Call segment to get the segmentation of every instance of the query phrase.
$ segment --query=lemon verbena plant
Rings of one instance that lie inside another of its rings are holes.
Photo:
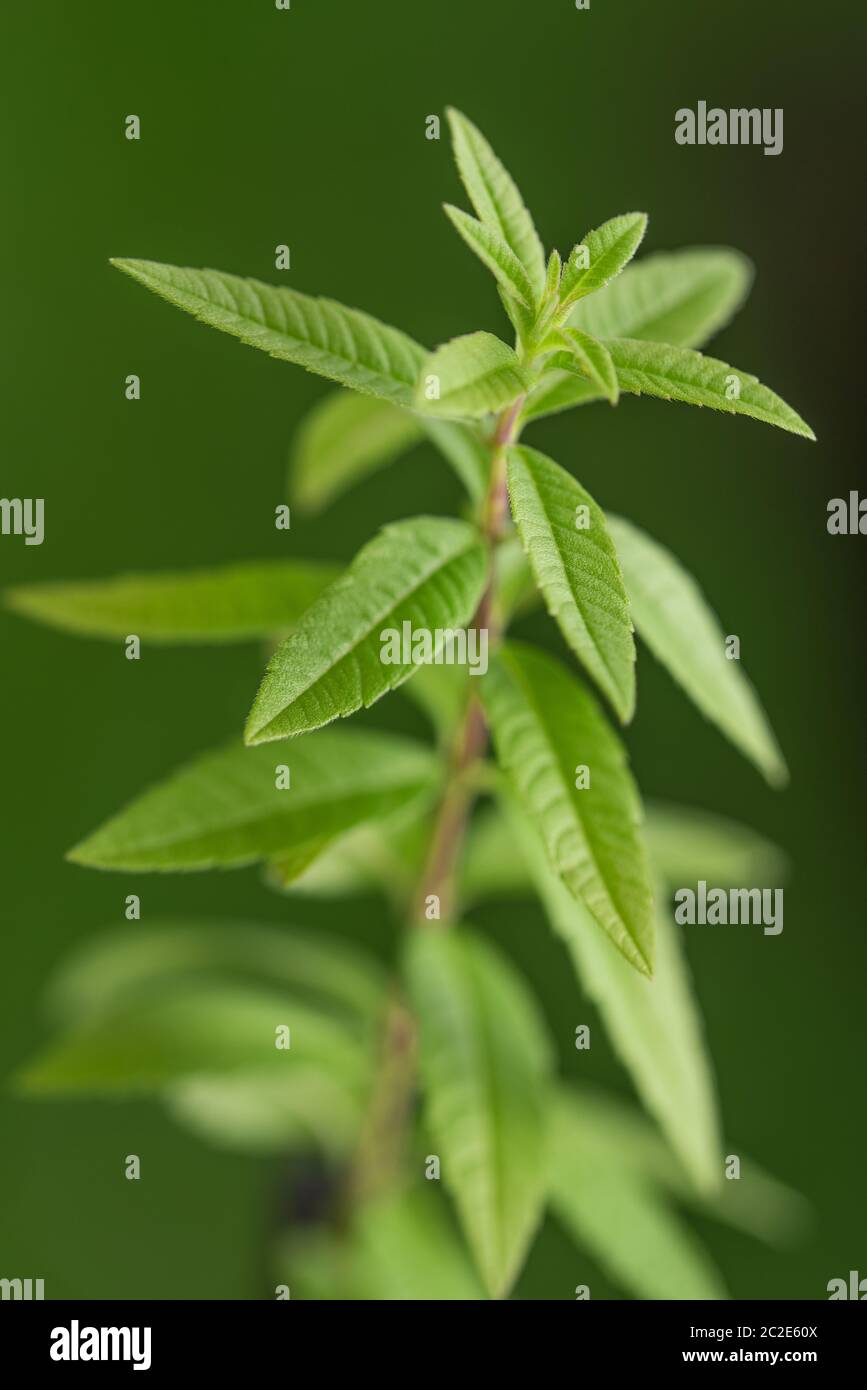
[[[70,852],[75,863],[128,872],[220,869],[263,861],[268,881],[303,907],[304,893],[347,894],[373,882],[404,925],[392,969],[326,933],[232,923],[175,922],[111,934],[80,952],[58,979],[52,1001],[65,1026],[21,1078],[32,1093],[151,1091],[212,1141],[281,1152],[314,1147],[330,1175],[332,1197],[302,1241],[291,1233],[279,1257],[293,1288],[317,1297],[505,1297],[513,1286],[547,1207],[625,1292],[648,1297],[718,1297],[722,1281],[674,1211],[675,1201],[700,1203],[764,1235],[792,1208],[786,1192],[748,1164],[741,1184],[726,1184],[713,1079],[665,889],[690,871],[720,877],[769,865],[771,848],[738,826],[668,807],[643,812],[618,731],[635,713],[635,631],[703,712],[776,785],[786,767],[761,706],[696,584],[674,557],[631,521],[606,514],[569,470],[522,441],[536,419],[586,403],[643,394],[729,412],[812,439],[804,420],[753,376],[696,350],[740,306],[750,282],[748,262],[722,248],[654,255],[632,264],[648,222],[639,212],[614,217],[561,255],[545,250],[517,187],[481,133],[458,111],[448,113],[458,170],[475,214],[447,205],[454,228],[495,278],[515,341],[480,330],[428,351],[403,332],[337,303],[223,273],[126,259],[113,262],[124,273],[209,326],[339,384],[301,427],[294,453],[294,502],[311,510],[426,439],[455,467],[469,497],[461,518],[416,516],[387,524],[344,569],[297,559],[202,571],[17,588],[8,599],[22,613],[80,633],[147,642],[276,641],[243,732],[146,791]],[[557,1078],[542,1008],[505,953],[464,924],[474,900],[504,891],[536,893],[630,1073],[648,1115]],[[344,722],[405,683],[432,718],[430,744]],[[569,652],[566,660],[509,637],[510,620],[537,598],[545,605]]]

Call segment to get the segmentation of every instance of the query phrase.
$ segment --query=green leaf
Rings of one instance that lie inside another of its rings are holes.
[[[807,1222],[807,1205],[799,1195],[770,1176],[744,1154],[740,1145],[734,1146],[741,1158],[741,1178],[736,1182],[722,1182],[712,1192],[701,1193],[657,1129],[640,1112],[605,1093],[583,1085],[580,1089],[561,1087],[554,1108],[552,1152],[579,1149],[597,1165],[627,1169],[644,1185],[662,1189],[667,1195],[746,1233],[782,1248],[802,1233]]]
[[[417,418],[407,411],[379,398],[338,391],[325,396],[304,418],[292,448],[290,467],[291,491],[299,506],[309,511],[317,511],[328,505],[335,497],[377,469],[385,467],[424,438],[424,431]]]
[[[482,681],[482,694],[499,762],[543,838],[552,868],[573,897],[583,902],[604,933],[637,971],[649,975],[653,968],[653,904],[647,859],[640,830],[641,808],[637,789],[627,768],[625,751],[588,690],[549,655],[520,643],[506,644]],[[590,769],[590,785],[578,790],[576,772],[583,765]]]
[[[424,349],[403,333],[366,314],[323,298],[314,298],[285,287],[277,287],[209,269],[181,268],[144,260],[114,259],[112,264],[171,303],[205,323],[279,359],[289,361],[361,393],[380,397],[399,405],[411,405]]]
[[[357,730],[331,730],[298,743],[278,758],[272,748],[246,749],[238,743],[204,755],[146,792],[68,853],[73,862],[107,869],[172,871],[239,866],[285,851],[318,835],[333,835],[362,821],[391,812],[433,787],[438,767],[431,751],[395,735]],[[275,773],[278,764],[290,768],[290,788],[278,789]]]
[[[567,328],[559,334],[565,342],[573,363],[563,362],[561,353],[557,355],[556,364],[568,370],[576,370],[589,380],[590,384],[613,404],[619,400],[619,387],[613,362],[606,346],[590,335],[576,328]]]
[[[494,335],[484,332],[477,332],[453,339],[439,348],[427,358],[422,368],[416,395],[417,409],[449,416],[479,417],[500,410],[528,391],[531,383],[530,375],[521,365],[514,350]],[[437,393],[432,398],[427,394],[432,391]]]
[[[379,892],[390,899],[402,915],[428,848],[430,836],[429,816],[425,802],[416,802],[381,820],[363,823],[337,838],[299,875],[286,876],[284,859],[280,858],[269,862],[265,880],[280,891],[305,896],[332,898]]]
[[[483,499],[487,490],[490,468],[490,450],[478,436],[473,428],[452,420],[422,417],[420,423],[431,441],[452,467],[464,486],[471,501],[478,503]]]
[[[515,618],[522,616],[539,605],[541,597],[531,568],[519,536],[514,533],[499,543],[495,551],[496,585],[494,596],[495,608],[499,615],[500,624],[504,629]]]
[[[533,1000],[517,973],[490,945],[461,931],[418,931],[410,943],[407,965],[411,996],[420,1023],[420,1060],[426,1091],[428,1121],[434,1146],[441,1157],[443,1181],[455,1200],[463,1229],[491,1297],[505,1297],[518,1273],[542,1213],[545,1196],[545,1127],[550,1060],[547,1039]]]
[[[646,1299],[722,1299],[727,1296],[721,1279],[705,1251],[654,1187],[617,1153],[601,1156],[587,1143],[580,1115],[560,1103],[557,1109],[551,1155],[551,1200],[555,1212],[580,1246],[588,1251],[614,1281],[636,1297]]]
[[[746,298],[752,282],[752,265],[741,253],[727,248],[692,248],[664,254],[654,254],[629,267],[601,294],[581,301],[572,309],[568,322],[600,339],[625,338],[662,342],[689,348],[699,347],[729,322]]]
[[[635,705],[635,651],[627,597],[613,541],[608,534],[604,514],[592,498],[566,470],[536,450],[518,446],[507,451],[507,477],[512,510],[524,548],[547,607],[571,647],[604,692],[623,721],[631,719]]]
[[[545,300],[558,298],[563,267],[559,252],[555,249],[550,252],[547,265],[546,273]]]
[[[613,1046],[631,1075],[642,1100],[661,1127],[699,1191],[714,1192],[721,1186],[722,1162],[715,1089],[700,1018],[694,1003],[683,952],[669,912],[661,905],[656,913],[656,962],[652,981],[633,970],[604,934],[600,933],[585,907],[569,895],[549,867],[540,838],[531,821],[510,796],[507,806],[514,818],[516,839],[525,855],[553,929],[565,940],[584,989],[600,1010]]]
[[[632,213],[614,217],[589,234],[571,253],[563,272],[560,289],[561,307],[567,308],[580,299],[604,287],[622,271],[635,254],[644,236],[648,220],[646,214]]]
[[[356,1216],[352,1254],[356,1286],[361,1299],[379,1301],[476,1301],[485,1297],[465,1249],[460,1241],[445,1203],[432,1190],[437,1183],[424,1184],[428,1190],[406,1191],[364,1203]]]
[[[220,568],[151,574],[132,574],[106,579],[18,586],[5,593],[7,607],[60,630],[121,641],[131,634],[159,644],[236,642],[269,636],[290,629],[338,572],[337,567],[316,561],[251,561]]]
[[[29,1093],[130,1093],[160,1090],[179,1079],[254,1073],[264,1077],[291,1073],[299,1066],[317,1065],[363,1084],[369,1070],[357,1037],[342,1024],[281,992],[215,983],[179,986],[164,995],[126,1001],[117,1011],[97,1014],[51,1043],[19,1074],[18,1086]],[[291,1046],[286,1050],[275,1047],[280,1026],[289,1026]]]
[[[733,368],[722,361],[688,349],[627,339],[614,339],[607,342],[621,389],[637,395],[644,394],[746,416],[813,440],[816,436],[802,418],[777,395],[759,383],[757,378]]]
[[[786,858],[778,848],[752,830],[738,823],[692,807],[683,807],[655,802],[647,806],[646,839],[654,866],[666,883],[675,886],[703,879],[723,886],[746,884],[771,884],[786,876]]]
[[[272,657],[247,721],[245,736],[248,743],[261,743],[305,732],[368,707],[419,669],[412,661],[385,663],[383,634],[395,631],[402,636],[404,622],[433,634],[464,627],[472,618],[484,588],[487,566],[486,551],[477,531],[468,522],[421,516],[388,525],[360,551],[342,577],[324,592]]]
[[[460,897],[465,904],[472,904],[479,900],[516,895],[530,895],[532,891],[532,880],[519,847],[516,843],[512,827],[496,803],[487,803],[474,817],[465,836],[459,867]]]
[[[162,993],[168,984],[211,977],[252,980],[285,987],[317,1007],[370,1021],[378,1014],[385,997],[384,975],[373,959],[339,938],[245,922],[168,919],[151,926],[142,924],[132,933],[121,933],[115,928],[78,949],[52,982],[48,999],[54,1015],[68,1021],[108,1011],[136,996]]]
[[[751,264],[738,252],[721,248],[701,248],[648,257],[628,268],[600,294],[580,300],[569,313],[569,324],[593,335],[596,339],[627,338],[665,342],[684,347],[699,347],[730,320],[748,294],[752,276]],[[602,398],[593,385],[561,372],[552,372],[534,392],[524,413],[527,421]]]
[[[627,520],[609,516],[609,528],[616,545],[630,599],[632,615],[640,636],[700,709],[764,775],[771,785],[782,785],[787,779],[786,765],[754,689],[742,671],[740,662],[726,658],[724,633],[696,583],[671,553]]]
[[[495,230],[454,206],[445,204],[445,212],[463,239],[492,273],[508,295],[515,298],[526,307],[533,309],[535,299],[534,291],[526,270],[511,248]]]
[[[363,1086],[349,1084],[321,1066],[307,1063],[293,1066],[289,1074],[263,1076],[256,1072],[244,1072],[229,1076],[196,1076],[172,1083],[161,1097],[173,1118],[211,1145],[240,1153],[285,1154],[290,1148],[316,1146],[338,1158],[350,1151],[357,1140],[363,1116]]]
[[[480,131],[459,111],[449,107],[447,111],[456,162],[467,193],[479,218],[500,236],[512,250],[527,272],[536,298],[540,297],[544,289],[546,272],[544,251],[531,217],[514,182]]]

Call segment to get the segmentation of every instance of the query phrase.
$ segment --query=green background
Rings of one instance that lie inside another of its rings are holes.
[[[699,1225],[735,1296],[823,1298],[828,1279],[867,1266],[863,1193],[865,1028],[863,642],[864,539],[826,535],[826,501],[863,483],[862,386],[852,367],[863,329],[853,312],[861,268],[849,176],[860,164],[857,8],[849,1],[594,0],[586,13],[567,0],[294,2],[286,14],[267,0],[46,1],[2,8],[3,309],[2,495],[45,497],[47,536],[42,548],[0,538],[2,584],[290,554],[349,557],[382,519],[458,506],[459,486],[434,453],[422,449],[345,497],[323,519],[275,532],[288,439],[326,384],[196,325],[111,270],[108,256],[138,256],[275,278],[274,246],[291,245],[291,285],[361,306],[429,344],[483,326],[504,331],[496,290],[439,211],[442,200],[464,202],[446,143],[424,139],[425,117],[456,103],[486,130],[523,188],[545,241],[563,251],[609,215],[638,207],[651,215],[646,251],[713,242],[741,247],[757,265],[750,304],[716,342],[720,355],[768,381],[816,427],[818,446],[752,423],[635,398],[542,422],[528,437],[580,476],[599,501],[647,526],[697,573],[763,695],[794,773],[789,791],[772,794],[643,653],[638,716],[627,740],[644,791],[737,816],[777,841],[792,857],[783,936],[695,929],[687,941],[719,1080],[728,1141],[809,1196],[817,1215],[811,1236],[796,1251],[773,1252],[706,1221]],[[184,912],[312,923],[390,948],[390,930],[374,900],[315,910],[268,895],[254,872],[169,879],[100,875],[63,863],[63,851],[143,785],[240,727],[261,671],[257,648],[146,651],[140,663],[126,662],[121,646],[73,639],[1,613],[4,804],[0,1037],[6,1075],[44,1038],[43,985],[64,955],[98,928],[136,929],[122,919],[125,894],[140,891],[146,920]],[[7,1092],[0,1101],[0,1276],[45,1278],[48,1297],[263,1297],[273,1287],[265,1251],[282,1199],[275,1166],[211,1152],[148,1104],[24,1103]],[[599,1027],[590,1058],[570,1047],[576,1023],[595,1020],[535,907],[500,904],[476,914],[482,928],[503,942],[544,999],[566,1071],[629,1090]],[[785,108],[785,150],[775,159],[756,148],[681,148],[674,143],[674,110],[698,103]],[[598,1270],[548,1225],[529,1260],[517,1296],[568,1299],[577,1281],[614,1297]],[[422,727],[398,697],[375,718]],[[122,1158],[142,1156],[143,1181],[125,1181]],[[124,400],[124,376],[141,374],[142,401]],[[140,143],[123,138],[127,113],[142,118]]]

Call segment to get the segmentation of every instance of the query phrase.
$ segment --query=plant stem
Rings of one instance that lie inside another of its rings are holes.
[[[483,712],[477,697],[471,692],[462,724],[457,733],[450,758],[447,784],[435,825],[429,853],[417,889],[412,916],[417,925],[432,920],[447,924],[451,918],[454,895],[454,876],[475,793],[468,784],[467,772],[486,751],[488,734]],[[495,629],[495,548],[504,531],[509,507],[506,480],[506,450],[516,436],[518,419],[525,399],[522,395],[500,415],[493,438],[489,486],[483,509],[483,530],[489,549],[489,579],[470,626],[487,632],[489,647],[498,635]],[[426,908],[430,899],[436,899],[437,918],[428,919]]]
[[[381,1042],[379,1068],[345,1192],[347,1207],[385,1190],[400,1171],[416,1084],[416,1024],[410,1012],[402,1005],[396,987],[386,1012]],[[481,704],[472,692],[452,743],[445,789],[437,814],[427,858],[410,906],[410,926],[449,924],[453,913],[455,874],[475,795],[468,772],[486,753],[488,732]],[[482,528],[489,550],[489,579],[470,626],[487,631],[489,643],[500,635],[495,630],[495,549],[505,529],[509,506],[506,479],[506,449],[517,437],[519,416],[525,398],[520,397],[499,416],[493,439],[489,488],[483,505]],[[440,915],[429,920],[426,913],[427,902],[435,897]]]

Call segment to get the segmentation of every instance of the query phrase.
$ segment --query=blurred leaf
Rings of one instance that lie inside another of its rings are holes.
[[[331,393],[318,402],[303,419],[292,446],[290,472],[291,491],[300,506],[308,511],[317,511],[328,505],[334,498],[372,472],[389,464],[424,438],[425,434],[417,418],[407,411],[380,398],[340,391]]]
[[[291,1075],[296,1067],[314,1064],[354,1085],[364,1085],[370,1067],[357,1032],[286,993],[220,983],[175,986],[160,997],[152,995],[126,1000],[114,1011],[97,1013],[49,1044],[18,1076],[19,1089],[35,1094],[84,1093],[126,1094],[160,1090],[181,1078],[256,1073],[266,1076]],[[291,1047],[282,1051],[275,1046],[277,1027],[289,1026]]]
[[[453,1228],[449,1211],[435,1193],[423,1190],[405,1192],[365,1204],[358,1214],[354,1238],[355,1278],[360,1296],[367,1300],[408,1301],[459,1301],[482,1300],[485,1296],[466,1251]]]
[[[786,875],[786,856],[774,845],[750,829],[738,823],[692,807],[683,807],[656,802],[647,806],[646,839],[655,868],[666,883],[674,886],[704,879],[722,886],[759,883],[772,884]]]
[[[420,517],[389,524],[361,550],[342,577],[323,593],[272,657],[247,721],[247,743],[262,743],[314,729],[371,705],[420,669],[415,663],[384,663],[383,632],[394,629],[401,635],[403,622],[432,634],[462,627],[471,620],[484,588],[487,566],[486,550],[474,526],[451,518]]]
[[[635,970],[647,976],[653,968],[653,912],[649,870],[640,830],[641,810],[638,792],[627,766],[625,751],[589,691],[551,656],[523,644],[509,643],[501,649],[483,681],[483,697],[498,758],[527,814],[541,833],[552,868],[572,897],[583,902],[601,929]],[[576,768],[590,767],[590,786],[576,788]]]
[[[451,107],[447,113],[450,125],[455,158],[463,182],[478,217],[501,236],[525,268],[536,297],[540,297],[545,285],[545,255],[531,217],[517,187],[483,135],[462,113]]]
[[[673,253],[653,254],[632,265],[602,294],[578,302],[570,314],[569,323],[601,339],[618,338],[638,339],[697,349],[728,322],[746,299],[752,280],[752,266],[741,253],[727,248],[688,248]]]
[[[564,329],[560,335],[566,346],[567,358],[571,357],[571,362],[563,359],[563,354],[557,353],[553,364],[568,371],[573,370],[578,372],[589,381],[593,387],[613,404],[617,404],[619,397],[619,387],[616,373],[609,350],[603,343],[575,327]]]
[[[325,935],[254,923],[168,919],[122,931],[116,928],[79,948],[53,981],[49,996],[50,1007],[60,1017],[69,1021],[113,1009],[130,996],[160,991],[175,980],[193,980],[215,975],[236,981],[246,978],[286,987],[320,1007],[341,1010],[368,1020],[376,1016],[384,1000],[385,979],[376,962],[346,941]]]
[[[604,292],[579,301],[571,311],[568,323],[593,335],[596,339],[627,338],[669,343],[684,347],[699,347],[725,325],[742,304],[751,286],[752,266],[740,253],[724,248],[700,248],[649,256],[629,266]],[[537,418],[603,397],[590,385],[564,373],[552,373],[533,394],[524,413],[526,419]]]
[[[488,898],[532,893],[533,881],[515,838],[513,828],[497,803],[488,803],[479,810],[471,822],[464,841],[459,870],[461,900],[467,904]]]
[[[472,687],[479,678],[471,678],[467,666],[443,665],[422,665],[411,683],[404,688],[404,693],[425,716],[443,742],[453,739],[456,728],[466,708]]]
[[[445,204],[445,212],[462,238],[492,273],[507,293],[528,308],[534,307],[535,294],[527,272],[521,262],[498,232],[454,206]]]
[[[290,770],[291,788],[278,790],[274,773],[281,759],[268,747],[250,750],[237,743],[202,756],[141,795],[68,853],[68,858],[78,863],[109,869],[186,870],[242,865],[305,845],[316,835],[330,836],[368,819],[389,813],[433,787],[438,769],[433,754],[422,746],[395,735],[362,730],[331,730],[297,742],[282,756]]]
[[[603,691],[624,723],[633,716],[635,701],[635,650],[627,598],[614,543],[609,536],[604,514],[593,499],[567,471],[540,452],[527,448],[511,448],[508,452],[508,485],[512,510],[524,548],[547,607],[569,645]],[[586,517],[587,525],[579,527],[579,514]]]
[[[557,1108],[551,1151],[551,1201],[555,1212],[580,1246],[588,1251],[615,1282],[640,1299],[721,1299],[727,1297],[721,1278],[704,1250],[666,1202],[636,1168],[613,1153],[602,1158],[586,1146],[581,1117],[562,1104]]]
[[[107,579],[19,586],[6,591],[5,604],[19,613],[57,628],[91,636],[122,640],[132,634],[156,643],[222,643],[265,637],[291,628],[339,571],[336,566],[312,561],[277,561],[248,562],[219,568],[172,573],[130,574]]]
[[[454,421],[423,416],[419,418],[419,423],[434,445],[450,464],[465,488],[471,501],[480,503],[487,489],[490,467],[490,451],[479,437],[473,427]]]
[[[519,536],[515,534],[509,536],[497,546],[495,553],[496,581],[494,599],[504,627],[512,620],[530,611],[540,603],[541,597],[531,568]]]
[[[724,633],[694,579],[670,552],[627,520],[609,516],[609,529],[616,545],[637,630],[659,660],[700,709],[764,775],[771,785],[783,785],[788,775],[783,757],[755,691],[741,669],[740,661],[727,659]]]
[[[172,1084],[162,1097],[172,1117],[210,1144],[236,1152],[260,1154],[279,1153],[311,1144],[337,1156],[348,1151],[357,1139],[363,1110],[361,1088],[336,1079],[320,1066],[303,1064],[280,1076],[254,1072],[225,1077],[197,1077]]]
[[[414,885],[430,836],[429,816],[424,804],[413,804],[380,821],[365,823],[334,840],[300,875],[286,879],[283,860],[278,858],[270,863],[268,873],[269,885],[281,891],[304,896],[338,897],[364,893],[373,890],[384,893],[397,906],[403,906],[404,900]]]
[[[815,441],[814,432],[786,402],[752,376],[719,360],[689,349],[622,338],[607,340],[606,345],[613,361],[621,390],[706,407],[728,413],[743,415]]]
[[[290,361],[354,390],[402,405],[411,405],[424,350],[406,335],[368,315],[324,298],[312,298],[294,290],[208,269],[181,268],[144,260],[114,259],[111,263],[149,289],[201,321],[279,359]]]
[[[550,870],[538,836],[530,822],[510,799],[517,835],[552,925],[569,947],[580,980],[601,1013],[614,1048],[629,1071],[643,1101],[660,1126],[700,1192],[713,1192],[721,1187],[722,1161],[715,1089],[699,1013],[694,1002],[682,948],[669,914],[660,908],[656,917],[656,966],[652,981],[631,968],[605,935],[599,932],[583,906],[570,897]]]
[[[420,1061],[425,1084],[429,1128],[441,1158],[443,1180],[456,1202],[464,1231],[491,1297],[505,1297],[519,1271],[540,1217],[545,1197],[545,1126],[550,1059],[547,1038],[534,1001],[513,968],[489,945],[463,931],[417,931],[409,944],[407,965],[411,997],[420,1023]]]
[[[561,303],[564,308],[604,287],[622,271],[635,254],[645,234],[648,218],[644,213],[631,213],[614,217],[589,234],[573,249],[564,268],[560,288]],[[584,269],[585,249],[588,263]]]
[[[415,404],[420,411],[454,417],[478,417],[498,411],[529,390],[532,379],[512,348],[494,335],[486,332],[476,332],[452,339],[427,357],[421,369]],[[434,399],[427,395],[432,378],[437,382],[437,394]]]
[[[698,1191],[688,1172],[654,1126],[637,1109],[591,1087],[562,1088],[556,1105],[555,1134],[562,1136],[565,1129],[571,1146],[578,1146],[596,1166],[627,1168],[644,1184],[656,1186],[695,1209],[770,1244],[783,1248],[790,1245],[805,1232],[810,1211],[803,1197],[768,1175],[738,1148],[741,1159],[741,1177],[736,1181],[725,1181],[709,1194]]]

